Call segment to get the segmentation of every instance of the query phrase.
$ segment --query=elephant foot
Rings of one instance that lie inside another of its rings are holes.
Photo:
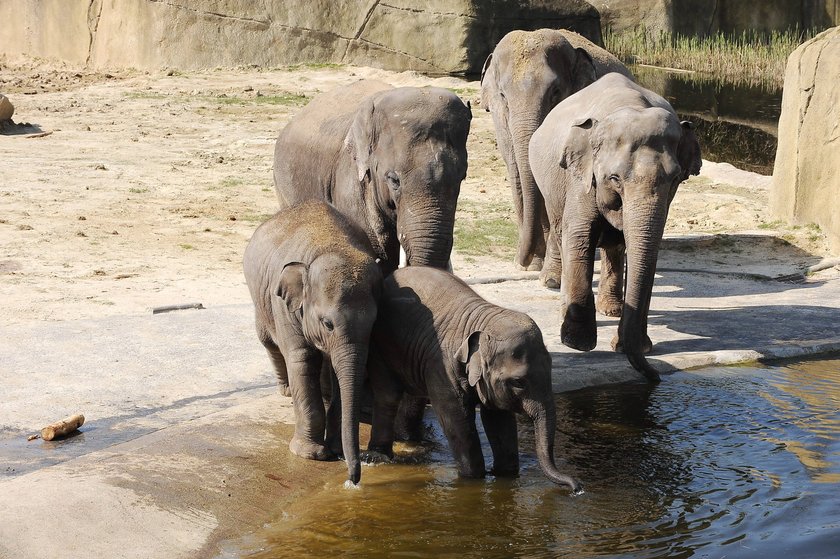
[[[534,256],[527,268],[528,271],[541,271],[544,265],[544,261],[542,257]]]
[[[552,269],[549,267],[544,266],[539,277],[540,282],[546,287],[552,289],[559,289],[561,284],[561,278],[562,274],[560,269]]]
[[[335,456],[325,445],[301,439],[295,436],[289,444],[289,448],[292,453],[300,457],[311,460],[325,461],[334,460]]]
[[[360,453],[360,458],[363,463],[368,464],[373,464],[392,463],[392,456],[385,453],[374,450],[369,449]]]
[[[620,353],[625,353],[623,345],[617,333],[612,339],[610,344],[613,351]],[[649,337],[646,334],[644,343],[641,350],[641,354],[647,354],[651,352],[653,344]]]
[[[291,397],[291,390],[289,385],[288,382],[279,381],[279,386],[280,392],[283,396],[287,397]]]
[[[561,327],[561,342],[568,347],[581,351],[590,351],[595,348],[597,341],[597,331],[593,329],[577,328],[568,325],[568,320]]]
[[[596,303],[596,310],[604,316],[611,317],[620,317],[622,313],[623,304],[621,301],[611,300],[605,300],[603,301],[599,298]]]

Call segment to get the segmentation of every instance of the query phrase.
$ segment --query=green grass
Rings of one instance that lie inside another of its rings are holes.
[[[150,191],[146,188],[140,188],[132,187],[128,189],[130,193],[140,194],[149,192]]]
[[[614,33],[607,29],[603,37],[606,48],[627,64],[646,64],[692,71],[730,83],[782,87],[787,57],[802,43],[815,35],[815,30],[803,31],[795,29],[784,32],[773,32],[769,34],[745,33],[736,36],[720,33],[706,37],[687,37],[668,33],[652,34],[641,28]]]
[[[193,245],[185,243],[179,244],[179,246],[185,250],[194,250],[195,248]]]
[[[464,88],[454,87],[446,88],[451,91],[457,95],[464,98],[477,95],[479,90],[474,88],[468,87]]]
[[[305,95],[287,92],[284,92],[277,95],[265,95],[249,97],[231,97],[201,96],[200,99],[208,102],[212,102],[224,105],[269,105],[292,106],[296,107],[306,105],[309,100]]]
[[[454,250],[462,255],[477,256],[491,255],[506,258],[511,258],[515,255],[518,238],[518,231],[509,205],[503,203],[491,204],[478,204],[460,201],[454,231]]]

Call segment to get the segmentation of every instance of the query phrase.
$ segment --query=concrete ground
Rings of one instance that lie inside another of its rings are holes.
[[[306,490],[326,484],[341,485],[347,473],[342,462],[318,463],[295,458],[287,450],[293,418],[289,399],[279,396],[267,357],[254,334],[250,304],[232,305],[154,315],[0,326],[0,361],[4,370],[3,396],[0,402],[0,557],[14,559],[53,557],[147,558],[212,557],[219,555],[218,542],[250,532],[276,516],[280,506]],[[678,238],[666,241],[651,307],[649,333],[656,346],[649,359],[661,371],[840,350],[840,280],[835,273],[809,279],[772,280],[760,263],[746,269],[728,269],[724,258],[704,272],[681,270],[686,247],[703,247],[703,240]],[[554,391],[565,391],[598,384],[641,381],[623,357],[608,350],[618,320],[599,317],[599,346],[591,353],[574,352],[559,343],[558,293],[539,286],[532,272],[466,278],[487,299],[528,312],[540,325],[554,360]],[[61,442],[27,441],[27,436],[49,422],[80,411],[87,419],[79,434]]]

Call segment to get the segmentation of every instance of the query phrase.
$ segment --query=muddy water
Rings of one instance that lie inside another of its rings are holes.
[[[228,543],[222,556],[267,558],[308,556],[399,557],[758,557],[835,557],[840,546],[840,363],[840,359],[757,367],[714,369],[668,376],[659,386],[631,385],[585,390],[556,397],[561,420],[555,437],[561,469],[574,474],[586,484],[586,494],[576,497],[552,485],[541,474],[535,460],[529,426],[522,425],[523,470],[519,479],[458,480],[436,425],[429,428],[433,441],[417,464],[404,457],[404,463],[364,467],[362,487],[343,490],[341,477],[277,514],[276,520],[245,540]]]

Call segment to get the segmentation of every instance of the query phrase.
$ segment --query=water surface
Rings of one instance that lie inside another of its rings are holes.
[[[535,462],[531,426],[521,425],[522,474],[516,479],[459,480],[436,425],[429,428],[433,441],[421,462],[366,466],[359,489],[342,489],[343,477],[279,512],[275,520],[247,539],[227,546],[224,556],[269,558],[310,556],[487,558],[492,557],[716,557],[809,558],[836,557],[840,546],[840,359],[761,366],[714,369],[666,376],[660,385],[625,385],[579,391],[557,396],[559,423],[555,437],[560,468],[584,481],[586,493],[577,497],[545,480]]]

